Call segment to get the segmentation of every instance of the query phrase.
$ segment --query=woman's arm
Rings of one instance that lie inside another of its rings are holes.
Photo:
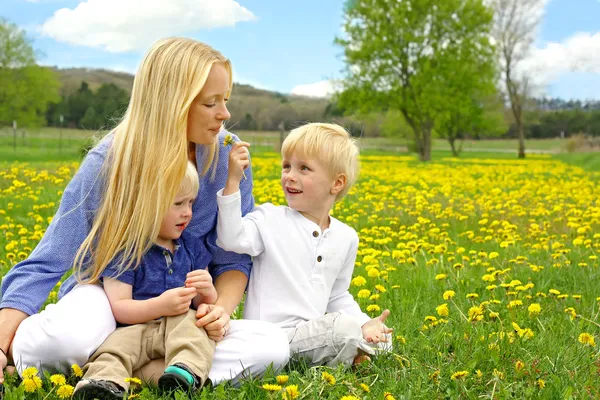
[[[7,357],[0,353],[0,384],[3,384],[4,380],[3,373],[4,369],[7,365],[12,352],[10,350],[13,338],[18,327],[23,320],[29,316],[20,310],[9,308],[0,309],[0,326],[2,326],[2,330],[0,332],[0,348]]]

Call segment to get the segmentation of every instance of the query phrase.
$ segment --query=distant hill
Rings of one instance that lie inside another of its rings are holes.
[[[284,94],[255,88],[249,85],[234,83],[233,94],[230,100],[229,106],[232,116],[231,122],[243,129],[276,130],[281,121],[294,121],[301,122],[322,120],[329,103],[329,99]],[[130,94],[132,88],[134,76],[128,73],[101,69],[79,68],[72,68],[62,69],[54,68],[62,83],[61,94],[66,97],[77,90],[83,81],[87,82],[91,90],[95,92],[102,84],[112,83],[124,89]]]

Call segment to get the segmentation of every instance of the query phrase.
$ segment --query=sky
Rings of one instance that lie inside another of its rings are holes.
[[[333,44],[335,37],[341,36],[344,0],[63,0],[0,0],[0,16],[16,24],[26,31],[39,55],[39,63],[63,68],[72,67],[101,68],[134,73],[145,52],[156,39],[166,36],[188,36],[210,44],[233,61],[234,81],[284,93],[324,96],[332,91],[331,79],[340,79],[344,65],[341,48]],[[600,99],[600,0],[546,0],[543,6],[543,16],[527,66],[534,73],[540,95],[570,99]]]

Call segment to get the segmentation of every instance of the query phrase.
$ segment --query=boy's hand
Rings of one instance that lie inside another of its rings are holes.
[[[157,299],[162,310],[162,314],[165,316],[174,316],[184,314],[189,310],[192,299],[196,296],[196,289],[192,287],[185,287],[183,288],[176,288],[168,290],[161,294]]]
[[[195,288],[197,293],[204,297],[216,297],[217,293],[212,281],[212,277],[207,270],[195,270],[188,273],[186,277],[185,286],[187,288]]]
[[[362,329],[363,338],[369,343],[373,343],[388,342],[386,335],[390,333],[394,330],[385,326],[384,322],[390,314],[390,310],[385,309],[380,316],[372,319],[363,325],[361,329]]]
[[[228,177],[223,195],[228,195],[234,193],[239,189],[239,185],[244,174],[244,170],[249,166],[250,161],[248,148],[250,145],[248,142],[239,142],[233,143],[229,155]]]

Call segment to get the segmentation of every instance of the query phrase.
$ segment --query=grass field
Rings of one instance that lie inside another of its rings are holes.
[[[67,160],[79,157],[83,148],[94,142],[104,132],[89,131],[74,129],[43,128],[27,130],[19,128],[16,137],[13,133],[12,129],[0,128],[0,159],[8,161],[22,161]],[[484,153],[505,154],[507,158],[516,155],[517,141],[512,139],[504,140],[468,140],[464,142],[461,157],[472,157],[472,153]],[[281,141],[281,136],[279,132],[262,131],[235,131],[243,140],[247,141],[253,145],[253,150],[261,152],[276,149]],[[362,151],[378,151],[404,153],[408,152],[408,141],[403,138],[374,138],[367,137],[359,139]],[[566,141],[559,139],[534,139],[526,141],[526,149],[531,154],[545,153],[554,154],[563,152]],[[450,152],[450,147],[447,141],[442,139],[434,139],[433,146],[434,152]]]
[[[350,292],[372,316],[387,308],[393,311],[388,323],[394,328],[394,352],[376,357],[374,361],[355,370],[291,367],[282,373],[288,377],[285,384],[263,388],[264,384],[278,384],[275,374],[245,382],[239,389],[224,384],[196,396],[203,399],[363,399],[532,398],[600,398],[600,354],[598,349],[600,302],[600,168],[596,157],[585,155],[561,155],[570,165],[548,155],[534,155],[523,161],[503,153],[468,152],[460,159],[451,159],[449,151],[434,151],[434,161],[423,165],[412,156],[372,151],[363,154],[360,181],[345,200],[336,206],[333,215],[358,230],[361,242]],[[63,189],[78,167],[77,161],[1,162],[0,168],[0,277],[18,261],[27,257],[42,236],[58,204]],[[284,203],[278,182],[279,166],[277,153],[262,151],[253,158],[256,202]],[[68,395],[68,386],[10,379],[5,398],[56,399]],[[144,385],[139,397],[156,398],[154,388]],[[333,375],[335,382],[323,379],[323,371]],[[49,302],[56,301],[56,290],[49,295]],[[72,386],[78,378],[66,377]]]

